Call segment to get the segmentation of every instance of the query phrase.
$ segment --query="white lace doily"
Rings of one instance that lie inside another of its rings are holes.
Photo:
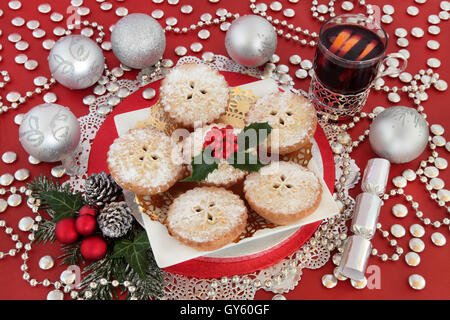
[[[296,252],[275,265],[251,274],[215,279],[198,279],[170,273],[165,274],[166,285],[165,290],[167,299],[254,299],[256,291],[262,289],[276,293],[286,293],[295,288],[301,279],[303,268],[314,269],[322,267],[330,259],[330,252],[322,240],[325,235],[319,231],[326,229],[334,234],[339,234],[347,231],[344,220],[331,219],[324,222],[309,241]],[[80,151],[75,158],[76,173],[67,182],[74,191],[83,191],[84,182],[87,177],[89,156],[92,144],[98,132],[106,117],[98,113],[96,109],[106,104],[111,92],[97,98],[94,104],[90,106],[88,115],[79,118],[81,129],[81,146]],[[216,55],[213,61],[208,63],[212,68],[222,71],[229,71],[248,75],[257,78],[264,78],[260,69],[243,67],[224,56]],[[126,87],[132,93],[136,92],[142,84],[150,83],[142,81],[142,76],[147,70],[143,70],[135,81],[129,80],[119,80],[118,83],[121,88]],[[356,184],[359,178],[359,169],[354,162],[350,167],[352,180],[346,186],[346,192]],[[196,63],[206,63],[195,57],[187,56],[180,59],[177,64]],[[322,123],[323,128],[328,139],[333,138],[331,127]],[[293,89],[291,86],[279,84],[284,90],[291,90],[306,96],[305,91]],[[337,172],[337,179],[340,175],[339,168],[340,159],[335,157]],[[154,81],[159,80],[168,71],[163,69]],[[214,288],[214,295],[211,295],[211,288]]]

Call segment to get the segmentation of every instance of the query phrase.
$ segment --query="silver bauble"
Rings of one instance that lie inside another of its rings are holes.
[[[428,125],[424,118],[415,110],[411,108],[402,106],[396,106],[384,110],[374,119],[370,127],[369,139],[372,148],[375,153],[381,157],[386,159],[393,163],[407,163],[417,158],[424,150],[427,144],[429,135]]]
[[[165,50],[166,42],[164,31],[156,20],[146,14],[136,13],[122,18],[116,24],[111,34],[111,38],[112,50],[121,63],[129,67],[137,69],[141,69],[155,65],[162,56]]]
[[[248,67],[256,67],[261,65],[268,61],[275,52],[277,45],[277,35],[273,26],[265,19],[256,15],[245,15],[235,20],[231,25],[226,33],[225,44],[228,54],[232,59],[238,63]]]
[[[80,35],[70,35],[62,38],[55,43],[48,57],[49,67],[53,76],[59,83],[68,88],[74,90],[87,88],[95,84],[101,78],[104,68],[105,62],[105,58],[101,50],[95,42],[87,37]]]
[[[25,116],[19,130],[19,139],[24,149],[32,156],[42,161],[49,162],[55,162],[70,157],[79,144],[80,138],[80,126],[78,120],[68,108],[57,104],[42,104],[31,109]]]

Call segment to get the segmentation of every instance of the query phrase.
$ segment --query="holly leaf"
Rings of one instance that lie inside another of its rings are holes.
[[[125,258],[128,263],[139,276],[141,278],[145,280],[148,267],[148,263],[146,250],[141,250],[134,244],[131,246],[129,246]]]
[[[42,199],[50,208],[53,212],[53,220],[55,223],[65,218],[70,217],[74,217],[80,208],[85,204],[83,197],[81,193],[76,193],[74,194],[66,192],[56,191],[44,191],[40,193]]]
[[[111,257],[115,259],[124,257],[127,255],[128,249],[129,247],[133,245],[133,242],[130,241],[125,239],[117,240],[114,246],[113,251]]]
[[[143,231],[138,234],[135,237],[133,242],[136,247],[140,250],[146,251],[150,249],[150,244],[148,238],[148,237],[145,231]]]
[[[258,123],[254,122],[247,126],[239,133],[237,141],[239,146],[239,150],[243,151],[247,151],[249,149],[257,146],[264,142],[270,134],[273,128],[266,122],[262,123]]]
[[[150,246],[147,235],[144,231],[136,235],[133,241],[122,239],[115,243],[111,257],[115,259],[120,258],[125,258],[126,261],[135,272],[143,279],[145,279],[148,267],[147,253],[150,248]]]
[[[227,159],[228,163],[234,167],[234,168],[249,172],[255,172],[259,171],[262,167],[266,166],[267,164],[260,161],[258,157],[254,154],[250,152],[243,152],[237,151],[239,152],[236,152],[231,156]]]
[[[200,154],[194,157],[191,162],[192,171],[190,176],[182,180],[182,182],[198,182],[202,181],[207,178],[208,174],[218,168],[218,163],[216,159],[212,155],[212,149],[209,147],[203,150]]]

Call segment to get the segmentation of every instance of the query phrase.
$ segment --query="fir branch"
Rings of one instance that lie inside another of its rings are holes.
[[[91,299],[96,300],[111,300],[117,296],[115,289],[111,284],[103,285],[98,284],[100,279],[105,279],[110,281],[114,278],[112,276],[114,271],[118,268],[123,267],[117,259],[111,259],[108,253],[105,258],[91,263],[83,270],[82,274],[86,276],[81,280],[80,287],[81,285],[80,295],[84,296],[85,292],[89,290],[93,293]],[[88,285],[92,282],[96,282],[98,285],[96,289],[93,289]]]
[[[62,245],[61,248],[62,252],[63,250],[63,254],[58,257],[57,259],[62,259],[61,264],[62,265],[77,265],[84,264],[85,262],[81,254],[80,249],[80,242],[75,242],[77,243],[66,245]]]
[[[47,192],[62,192],[68,194],[72,194],[69,185],[61,186],[58,181],[53,181],[52,178],[48,178],[42,174],[38,177],[37,177],[31,182],[27,184],[28,188],[32,191],[31,196],[36,199],[40,199],[40,209],[47,211],[47,212],[53,220],[55,212],[43,197],[43,194]]]
[[[70,188],[68,185],[64,186],[61,186],[58,181],[53,181],[52,178],[48,178],[42,174],[39,177],[35,178],[32,182],[28,183],[28,187],[32,192],[32,196],[35,198],[40,198],[40,193],[43,192],[54,191],[65,192],[70,193]]]
[[[44,219],[42,219],[39,223],[39,227],[37,231],[35,233],[35,244],[40,244],[38,243],[43,242],[44,245],[48,242],[53,243],[55,240],[55,231],[56,223],[50,220]]]
[[[151,251],[147,253],[148,267],[146,271],[146,278],[142,279],[139,274],[134,271],[124,258],[112,258],[110,253],[105,258],[94,262],[87,266],[82,273],[87,275],[81,281],[81,289],[80,293],[82,297],[87,290],[91,291],[92,295],[92,299],[97,300],[101,299],[103,300],[118,299],[119,295],[118,288],[113,287],[109,282],[107,285],[98,285],[96,289],[90,288],[89,283],[96,282],[103,278],[109,281],[115,280],[122,282],[126,280],[136,287],[136,291],[132,294],[139,299],[146,299],[161,298],[164,294],[164,274],[157,266]],[[121,294],[127,290],[121,285]],[[132,298],[129,293],[127,299]]]
[[[132,294],[138,299],[145,299],[162,298],[164,295],[164,285],[165,287],[164,273],[160,270],[155,261],[152,252],[148,250],[148,258],[149,264],[146,275],[147,275],[145,279],[143,279],[131,268],[129,268],[129,272],[127,278],[136,288],[136,291]],[[128,295],[128,299],[132,296]]]

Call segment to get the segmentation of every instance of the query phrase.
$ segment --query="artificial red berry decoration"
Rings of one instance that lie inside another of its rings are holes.
[[[88,236],[92,234],[93,234],[97,227],[97,221],[95,217],[91,215],[87,214],[79,216],[76,220],[75,225],[76,230],[80,235],[84,236]]]
[[[237,141],[238,137],[234,134],[233,127],[228,125],[224,128],[219,129],[218,127],[214,127],[206,134],[205,139],[203,146],[204,149],[208,147],[212,148],[212,157],[219,159],[225,159],[229,158],[231,154],[238,151],[239,147]]]
[[[82,240],[80,247],[80,251],[84,259],[89,260],[99,260],[103,258],[106,254],[107,250],[107,244],[105,240],[100,236],[94,235],[95,236],[90,236]]]
[[[98,212],[96,208],[91,206],[85,205],[87,206],[83,206],[79,211],[79,216],[88,215],[96,217],[94,216],[96,216]]]
[[[75,219],[73,218],[66,218],[61,220],[56,224],[55,231],[55,236],[58,241],[64,244],[72,244],[78,239],[79,235],[76,230],[75,225]]]

